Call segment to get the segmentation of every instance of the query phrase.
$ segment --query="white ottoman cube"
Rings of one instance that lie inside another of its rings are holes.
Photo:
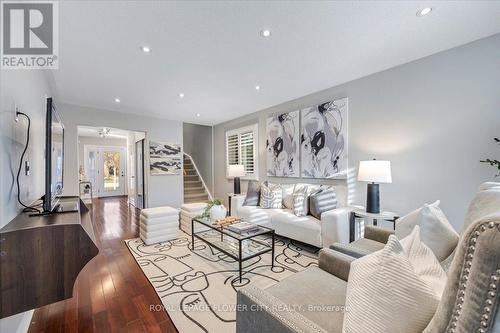
[[[149,245],[170,240],[177,238],[177,233],[179,225],[179,212],[177,209],[166,206],[164,207],[149,208],[141,210],[140,223],[140,230],[139,235],[146,245]]]
[[[189,203],[181,205],[180,220],[180,229],[187,233],[191,235],[191,221],[193,218],[202,214],[207,206],[207,203]]]

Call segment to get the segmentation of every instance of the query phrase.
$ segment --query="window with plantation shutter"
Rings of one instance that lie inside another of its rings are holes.
[[[246,178],[256,178],[258,173],[257,170],[258,165],[257,158],[257,140],[258,142],[257,123],[256,125],[237,129],[226,132],[226,174],[227,176],[228,166],[237,164],[244,165],[246,176]]]

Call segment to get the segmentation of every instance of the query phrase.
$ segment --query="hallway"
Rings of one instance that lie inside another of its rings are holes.
[[[149,310],[151,305],[161,304],[160,300],[125,245],[124,240],[138,237],[139,226],[139,211],[127,203],[127,196],[94,199],[91,212],[94,229],[100,252],[81,272],[75,284],[73,292],[73,298],[45,306],[35,310],[29,332],[174,332],[178,332],[165,311],[154,312]]]

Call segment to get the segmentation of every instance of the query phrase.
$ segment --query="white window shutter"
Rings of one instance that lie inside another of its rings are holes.
[[[246,127],[226,132],[226,163],[227,161],[226,172],[229,165],[239,164],[244,166],[246,176],[254,177],[257,173],[258,164],[256,151],[257,137],[257,125]]]

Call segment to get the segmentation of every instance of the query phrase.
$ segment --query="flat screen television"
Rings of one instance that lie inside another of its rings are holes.
[[[63,192],[64,143],[64,126],[58,113],[56,107],[52,98],[47,98],[46,103],[46,144],[45,175],[45,193],[43,203],[44,212],[52,212],[58,209],[57,208],[59,199]]]

